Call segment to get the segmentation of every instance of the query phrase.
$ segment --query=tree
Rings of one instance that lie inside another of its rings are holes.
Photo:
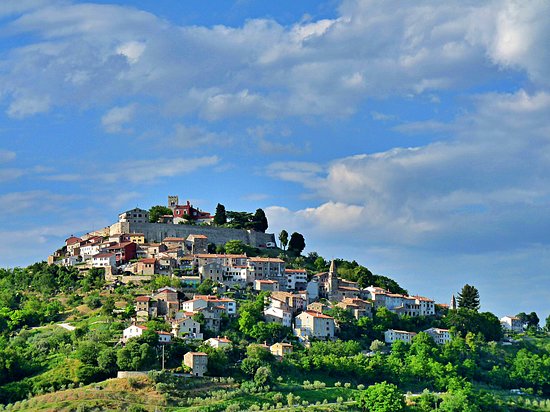
[[[288,237],[288,233],[287,231],[283,229],[280,233],[278,237],[280,242],[283,249],[284,250],[286,250],[286,245],[287,247],[289,239]]]
[[[225,253],[230,254],[241,254],[245,253],[246,249],[246,245],[241,241],[239,240],[231,240],[225,243]]]
[[[251,229],[253,217],[252,213],[247,212],[227,211],[227,218],[230,220],[227,224],[228,227],[240,229]]]
[[[211,279],[207,278],[197,287],[197,293],[200,295],[211,295],[213,292],[213,287],[215,286],[215,282]]]
[[[545,323],[545,328],[546,332],[550,332],[550,315],[546,318]]]
[[[159,205],[155,205],[157,206],[152,206],[149,210],[149,222],[153,223],[157,223],[162,216],[165,215],[173,215],[173,211],[169,208],[165,206]]]
[[[478,289],[473,286],[466,284],[458,295],[458,306],[461,308],[469,309],[477,311],[480,307],[480,302]]]
[[[390,384],[384,381],[380,383],[375,384],[360,392],[357,398],[358,405],[363,411],[374,412],[399,412],[405,410],[405,403],[403,394],[399,390],[396,385]]]
[[[373,341],[372,342],[370,346],[370,350],[374,352],[378,352],[382,351],[385,347],[385,343],[377,339]]]
[[[529,328],[538,329],[540,320],[536,312],[531,312],[531,313],[527,315],[527,328]]]
[[[225,206],[219,203],[218,203],[216,207],[216,210],[215,215],[213,221],[214,224],[219,226],[223,225],[227,223],[227,218]]]
[[[264,211],[260,208],[258,209],[257,209],[253,217],[252,222],[252,226],[254,230],[265,233],[268,227],[268,221]]]
[[[290,240],[288,244],[288,251],[292,253],[292,254],[296,256],[300,256],[301,252],[305,249],[306,244],[303,235],[297,232],[293,232],[291,236]]]

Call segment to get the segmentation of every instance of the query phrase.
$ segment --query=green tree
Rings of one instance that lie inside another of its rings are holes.
[[[254,382],[259,386],[263,386],[269,383],[272,375],[271,368],[268,366],[260,366],[256,371],[254,375]]]
[[[213,289],[215,285],[215,282],[211,279],[206,278],[197,288],[197,293],[200,295],[210,295],[213,293]]]
[[[246,245],[240,240],[229,240],[225,245],[225,253],[230,254],[244,254],[246,250]]]
[[[305,242],[303,235],[297,232],[293,232],[290,238],[290,240],[288,244],[288,251],[292,253],[292,255],[296,256],[300,256],[306,245]]]
[[[173,215],[173,211],[169,208],[165,206],[159,205],[155,205],[157,206],[152,206],[149,210],[149,222],[153,223],[157,223],[162,216],[167,215]]]
[[[477,311],[480,307],[480,302],[478,289],[473,286],[467,284],[463,286],[461,291],[458,295],[458,300],[457,298],[458,306],[461,308],[469,309]]]
[[[253,217],[252,213],[246,212],[229,211],[226,213],[229,221],[226,226],[239,229],[251,229]]]
[[[396,385],[390,384],[384,381],[380,383],[375,384],[360,392],[357,397],[358,406],[364,411],[373,412],[399,412],[405,410],[405,403],[403,393],[400,392]]]
[[[223,225],[227,223],[227,218],[225,206],[222,204],[218,203],[216,207],[215,215],[213,221],[214,224],[219,226]]]
[[[385,343],[381,341],[376,339],[377,340],[372,341],[371,345],[370,345],[369,349],[374,352],[378,352],[382,351],[385,347]]]
[[[257,209],[252,219],[252,228],[257,231],[266,233],[265,232],[268,227],[268,221],[264,211],[261,208]]]
[[[546,331],[546,332],[550,332],[550,315],[546,318],[545,323],[545,327],[544,327]]]
[[[285,251],[288,244],[289,239],[288,235],[289,236],[287,231],[283,229],[279,234],[278,238],[283,249]]]

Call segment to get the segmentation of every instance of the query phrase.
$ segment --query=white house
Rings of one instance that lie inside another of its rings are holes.
[[[264,310],[264,315],[267,322],[276,322],[281,324],[287,327],[291,327],[292,313],[289,309],[285,309],[280,307],[273,306],[269,306],[268,308]]]
[[[206,340],[205,343],[209,345],[214,348],[221,348],[228,347],[230,346],[232,342],[228,339],[225,337],[219,338],[221,337],[217,337],[215,338],[211,338]]]
[[[502,326],[502,327],[509,331],[517,333],[519,333],[523,332],[523,323],[518,317],[512,316],[505,316],[500,319],[500,322]]]
[[[203,339],[203,335],[201,332],[201,327],[200,323],[194,320],[191,313],[191,316],[185,316],[175,320],[172,324],[172,333],[176,336],[181,337],[187,339]]]
[[[99,267],[116,266],[116,255],[113,253],[101,253],[94,255],[92,258],[92,267]]]
[[[413,338],[416,334],[415,332],[411,332],[391,329],[389,329],[384,333],[385,337],[385,342],[391,344],[399,340],[409,344],[411,343]]]
[[[307,285],[307,273],[305,269],[285,269],[286,283],[287,289],[289,290],[302,289],[306,289]]]
[[[122,342],[125,343],[130,339],[142,336],[143,332],[148,328],[140,325],[132,325],[127,328],[123,330]],[[171,343],[171,335],[169,332],[159,331],[154,331],[159,337],[159,343]]]
[[[127,328],[123,330],[123,333],[122,342],[127,342],[130,338],[140,337],[147,328],[144,326],[134,325],[132,325]]]
[[[445,344],[451,341],[451,335],[449,329],[433,328],[433,327],[423,331],[432,337],[436,344],[441,345]]]

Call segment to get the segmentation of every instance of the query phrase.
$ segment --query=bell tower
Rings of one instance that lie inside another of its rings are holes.
[[[168,196],[168,207],[173,210],[179,204],[179,200],[178,196]]]

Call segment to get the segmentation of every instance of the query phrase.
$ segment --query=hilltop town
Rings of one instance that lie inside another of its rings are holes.
[[[137,296],[135,301],[136,323],[124,331],[123,342],[143,333],[138,323],[161,317],[172,326],[171,334],[160,334],[161,341],[168,342],[174,337],[202,340],[204,329],[218,335],[223,317],[237,317],[237,302],[225,295],[235,289],[244,290],[248,287],[256,293],[267,292],[262,320],[291,328],[299,342],[306,342],[312,339],[334,339],[338,337],[338,321],[323,313],[333,308],[344,309],[357,319],[364,317],[372,318],[374,312],[382,306],[398,316],[419,317],[432,317],[436,315],[435,300],[425,297],[400,294],[372,285],[361,288],[357,283],[339,278],[334,260],[328,270],[320,273],[310,273],[304,268],[288,268],[285,260],[280,257],[249,256],[245,254],[211,253],[219,244],[235,241],[265,249],[276,248],[275,235],[213,226],[213,216],[192,206],[188,200],[185,205],[178,205],[178,196],[169,196],[167,207],[173,213],[160,216],[157,222],[150,222],[149,211],[137,208],[121,213],[117,222],[105,229],[88,233],[81,237],[72,236],[66,239],[65,245],[49,258],[49,263],[77,267],[81,270],[100,268],[105,271],[105,279],[113,284],[150,281],[156,275],[169,276],[174,287],[165,286],[148,295]],[[384,332],[385,343],[391,344],[398,339],[410,343],[415,332],[390,329]],[[451,340],[449,329],[430,327],[425,330],[437,343],[444,344]],[[209,283],[217,295],[201,295],[196,293],[197,286]],[[205,321],[201,323],[194,319],[200,313]],[[184,217],[195,225],[182,224]]]
[[[188,200],[180,206],[178,196],[169,196],[167,205],[124,211],[111,226],[68,238],[46,261],[24,268],[0,269],[0,403],[12,410],[35,410],[32,405],[50,405],[50,410],[115,410],[150,411],[165,407],[181,410],[233,411],[248,410],[358,410],[366,408],[372,395],[392,400],[390,411],[428,411],[464,402],[484,411],[502,410],[518,403],[519,396],[531,396],[529,402],[547,395],[550,357],[544,348],[546,338],[535,312],[498,318],[490,312],[480,312],[480,296],[475,286],[465,285],[456,298],[450,290],[450,304],[440,303],[429,297],[410,294],[394,280],[374,273],[356,262],[342,259],[327,260],[313,251],[303,256],[306,241],[300,233],[267,233],[268,222],[261,208],[254,213],[226,211],[219,203],[214,215],[194,207]],[[477,386],[491,384],[497,389],[488,394]],[[401,390],[416,393],[406,398]],[[520,403],[528,411],[532,404]],[[502,391],[514,391],[503,398]],[[98,391],[106,398],[98,401]],[[536,371],[528,374],[522,368]]]

